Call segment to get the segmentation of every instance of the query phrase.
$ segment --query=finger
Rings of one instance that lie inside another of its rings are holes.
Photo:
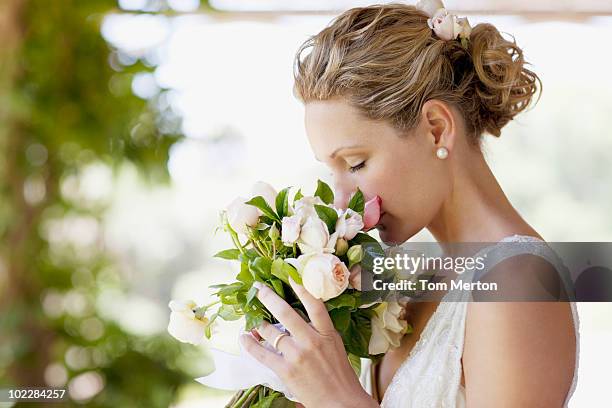
[[[299,339],[304,339],[313,334],[314,329],[308,325],[300,315],[283,299],[275,293],[276,292],[266,285],[259,282],[254,282],[253,285],[258,288],[257,297],[261,302],[292,335],[293,336]]]
[[[243,334],[238,338],[244,349],[258,361],[262,364],[270,368],[278,374],[285,363],[282,356],[274,352],[267,349],[262,345],[252,336],[248,334]]]
[[[307,291],[303,285],[299,284],[289,277],[289,281],[291,286],[305,308],[314,328],[320,333],[326,333],[335,332],[332,320],[323,301],[314,297]]]
[[[275,341],[281,334],[286,332],[282,331],[275,326],[266,321],[263,321],[260,326],[257,327],[257,331],[269,344],[273,346]],[[293,346],[293,342],[290,336],[283,336],[278,342],[276,349],[282,353],[285,354],[290,351],[292,346]]]

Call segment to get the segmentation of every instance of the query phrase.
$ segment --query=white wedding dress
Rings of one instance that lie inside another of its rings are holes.
[[[462,367],[461,361],[463,350],[467,305],[472,293],[468,291],[448,291],[427,323],[418,341],[405,361],[399,367],[385,393],[380,406],[386,408],[462,408],[466,406],[465,388],[461,385]],[[559,265],[560,260],[554,251],[547,245],[531,245],[544,242],[532,236],[515,235],[503,239],[499,242],[519,242],[503,248],[512,248],[496,256],[495,263],[515,255],[524,254],[537,254],[554,265]],[[579,322],[575,302],[570,302],[574,323],[576,342],[576,352],[575,369],[572,383],[563,405],[566,406],[576,386],[578,366],[579,340]],[[372,396],[374,383],[371,360],[362,358],[360,381],[368,393]],[[493,253],[499,243],[483,249],[478,253]],[[473,273],[464,273],[460,279],[470,281],[474,278]],[[490,264],[489,269],[494,265]]]

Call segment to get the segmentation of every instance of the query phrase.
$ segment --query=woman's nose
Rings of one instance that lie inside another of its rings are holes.
[[[345,184],[339,183],[334,183],[334,206],[337,208],[347,209],[346,208],[350,199],[351,194],[355,189]]]
[[[334,207],[339,208],[345,209],[348,205],[349,198],[347,194],[341,194],[337,191],[335,195],[334,206]]]

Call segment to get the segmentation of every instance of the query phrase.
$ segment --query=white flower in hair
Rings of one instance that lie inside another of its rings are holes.
[[[441,0],[421,0],[417,2],[415,7],[419,10],[423,11],[428,17],[432,17],[440,9],[444,9],[444,6]]]
[[[453,14],[449,14],[440,0],[421,0],[416,4],[416,8],[422,11],[431,18],[428,19],[428,25],[441,40],[451,40],[459,38],[464,39],[468,39],[471,32],[471,27],[466,17],[460,18]]]

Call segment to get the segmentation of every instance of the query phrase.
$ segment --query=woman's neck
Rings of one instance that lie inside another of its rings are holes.
[[[450,194],[441,206],[436,216],[427,228],[438,242],[496,242],[505,237],[514,234],[538,235],[535,231],[525,222],[511,204],[494,176],[481,152],[470,149],[466,149],[463,153],[470,156],[468,160],[462,160],[454,166],[454,181]]]

